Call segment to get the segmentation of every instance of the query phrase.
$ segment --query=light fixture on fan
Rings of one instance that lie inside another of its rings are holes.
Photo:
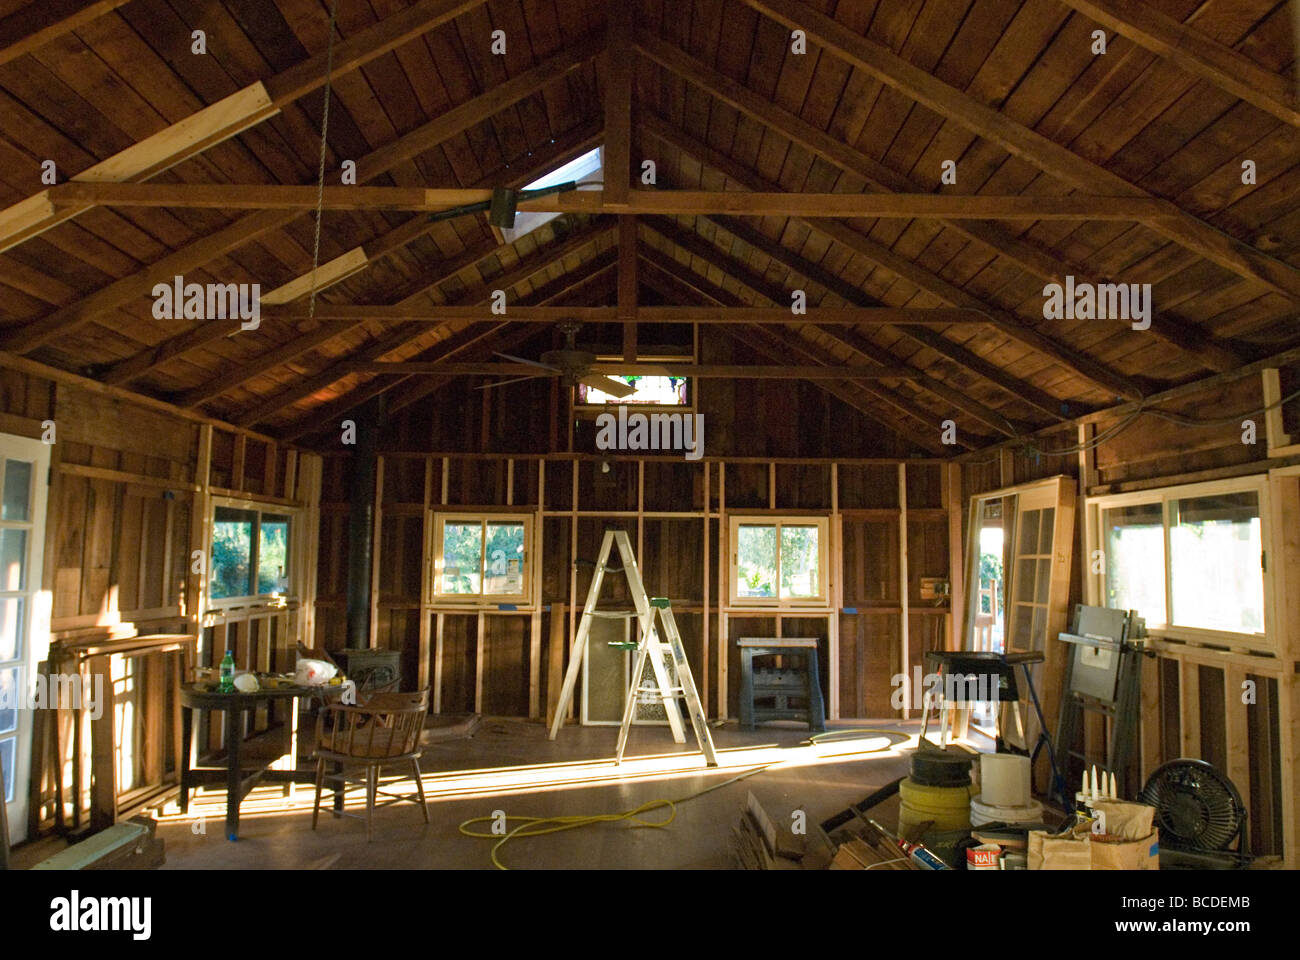
[[[579,323],[565,320],[556,327],[565,337],[565,346],[542,353],[539,361],[497,352],[496,356],[518,363],[539,368],[545,372],[483,385],[477,389],[490,389],[507,384],[549,375],[560,375],[569,386],[580,383],[614,397],[622,399],[636,391],[632,386],[607,376],[589,371],[597,361],[596,355],[576,348],[576,336],[581,327]]]

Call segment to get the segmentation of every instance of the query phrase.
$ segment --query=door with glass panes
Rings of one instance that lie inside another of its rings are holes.
[[[25,839],[31,762],[32,711],[28,708],[36,663],[48,653],[49,595],[40,591],[50,447],[39,440],[0,434],[0,768],[3,772],[5,803],[11,844]]]

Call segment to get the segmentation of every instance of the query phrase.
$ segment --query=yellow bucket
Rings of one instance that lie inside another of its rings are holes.
[[[915,783],[910,777],[902,781],[899,788],[900,801],[899,826],[900,834],[905,832],[911,827],[933,822],[929,830],[938,832],[970,829],[970,802],[972,797],[978,793],[978,787],[971,784],[956,786],[933,786]]]

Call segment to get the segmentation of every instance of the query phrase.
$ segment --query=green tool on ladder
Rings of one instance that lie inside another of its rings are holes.
[[[657,686],[648,689],[653,702],[662,702],[675,742],[685,743],[685,735],[677,700],[684,701],[699,745],[709,767],[717,765],[716,753],[668,597],[648,598],[625,530],[606,530],[581,620],[572,645],[569,663],[548,738],[555,739],[571,702],[587,647],[592,620],[597,617],[638,620],[639,634],[637,643],[613,643],[614,648],[637,651],[626,697],[615,761],[621,763],[637,703],[647,697],[640,684],[648,660]],[[618,547],[634,606],[633,610],[603,611],[596,608],[613,545]],[[656,615],[663,632],[656,625]]]

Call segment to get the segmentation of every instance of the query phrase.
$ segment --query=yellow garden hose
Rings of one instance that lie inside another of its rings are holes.
[[[674,799],[656,799],[648,801],[635,808],[617,813],[566,815],[547,817],[492,815],[475,817],[461,823],[457,829],[465,836],[496,840],[490,854],[492,863],[500,870],[508,869],[497,857],[505,844],[514,839],[541,836],[608,822],[631,821],[631,827],[667,828],[673,822],[679,805],[789,761],[777,760],[752,768],[728,779],[685,796]],[[902,731],[872,728],[836,730],[816,735],[803,742],[812,744],[851,733],[869,733],[889,735],[909,739],[911,735]],[[472,830],[470,825],[487,822],[497,826],[504,819],[507,827],[512,820],[519,824],[503,834]],[[659,821],[649,821],[641,818],[647,813],[665,807],[669,810],[668,817]],[[897,740],[883,746],[853,751],[838,756],[875,753],[896,746]]]

